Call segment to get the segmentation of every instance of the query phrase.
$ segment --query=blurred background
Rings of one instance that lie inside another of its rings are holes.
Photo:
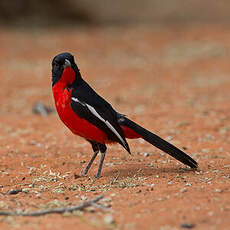
[[[159,0],[145,0],[141,1],[135,0],[116,1],[108,0],[97,0],[93,1],[87,0],[68,0],[64,1],[58,0],[53,0],[47,1],[43,0],[39,1],[35,0],[17,0],[13,1],[1,0],[0,5],[0,23],[4,26],[32,26],[36,25],[49,26],[60,26],[68,24],[75,24],[98,25],[118,24],[122,25],[127,24],[145,23],[155,25],[161,24],[178,23],[184,24],[187,23],[216,23],[218,22],[225,23],[229,22],[230,2],[226,0],[219,1],[215,0],[205,0],[201,1],[197,0],[189,0],[185,1],[181,0],[167,0],[163,1]]]
[[[53,101],[51,87],[51,60],[58,53],[68,51],[74,54],[78,65],[84,78],[113,104],[117,108],[128,114],[138,115],[147,113],[145,109],[150,108],[149,114],[153,115],[157,106],[159,110],[166,111],[175,107],[174,103],[180,96],[180,105],[195,106],[207,101],[211,102],[211,97],[227,99],[226,95],[219,94],[218,87],[228,85],[230,30],[230,2],[226,0],[219,1],[211,0],[173,0],[144,0],[140,1],[136,0],[115,1],[109,0],[92,1],[88,0],[68,0],[64,1],[56,0],[45,1],[27,0],[18,0],[12,1],[0,0],[0,69],[2,78],[0,96],[1,107],[0,114],[19,114],[29,115],[33,114],[33,105],[41,100],[53,108]],[[210,92],[215,89],[218,96],[212,92],[207,98],[206,91]],[[169,99],[168,92],[171,88],[175,88]],[[158,100],[151,100],[157,96]],[[194,89],[200,91],[194,93]]]

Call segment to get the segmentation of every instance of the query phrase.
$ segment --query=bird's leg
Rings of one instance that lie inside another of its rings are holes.
[[[82,175],[83,176],[85,176],[90,168],[97,155],[99,151],[95,151],[97,152],[94,152],[94,154],[89,162]]]
[[[102,144],[98,144],[99,150],[100,148],[101,156],[101,157],[97,173],[95,177],[95,178],[99,178],[101,173],[102,168],[104,159],[105,158],[106,150],[106,148],[107,150],[106,145]]]
[[[99,147],[97,142],[89,141],[91,143],[93,151],[94,151],[94,154],[89,162],[82,175],[83,176],[85,176],[90,168],[97,155],[99,151]]]

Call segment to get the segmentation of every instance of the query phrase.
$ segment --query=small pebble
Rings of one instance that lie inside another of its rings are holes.
[[[195,224],[183,223],[180,225],[181,228],[185,228],[190,229],[195,227]]]
[[[190,183],[186,183],[185,186],[192,186],[192,184]]]
[[[44,117],[48,116],[49,114],[54,112],[54,109],[43,104],[43,103],[38,102],[36,103],[35,103],[32,109],[33,113],[36,114],[40,115]]]
[[[80,198],[82,198],[80,199],[84,201],[87,200],[87,197],[82,195]]]
[[[37,192],[36,195],[37,198],[41,198],[41,193],[39,192]]]
[[[209,216],[213,216],[215,214],[213,213],[215,212],[212,211],[208,212],[208,214]]]
[[[138,139],[138,142],[142,144],[146,142],[142,139]]]
[[[217,189],[214,190],[214,192],[219,193],[223,192],[222,191],[222,190],[217,188]]]
[[[182,193],[189,191],[186,189],[188,188],[183,188],[179,191]]]
[[[22,191],[21,189],[16,189],[18,190],[11,190],[7,193],[10,195],[15,195],[19,193],[19,192],[23,192]]]
[[[111,224],[115,222],[114,217],[111,215],[106,215],[104,218],[104,222],[107,224]]]

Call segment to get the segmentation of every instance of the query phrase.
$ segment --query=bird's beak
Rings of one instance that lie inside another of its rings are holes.
[[[68,67],[71,67],[71,64],[69,60],[67,59],[65,59],[65,62],[63,66],[64,66],[64,69]]]

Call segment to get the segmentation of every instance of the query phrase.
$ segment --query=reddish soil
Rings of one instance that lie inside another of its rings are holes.
[[[49,30],[31,31],[12,31],[1,29],[0,46],[1,53],[0,58],[1,85],[0,98],[0,179],[0,210],[25,211],[39,210],[44,208],[77,204],[86,198],[90,199],[102,193],[106,196],[100,203],[108,206],[109,212],[94,208],[71,214],[54,214],[38,217],[0,217],[0,229],[134,229],[159,229],[164,230],[183,229],[183,224],[192,225],[193,229],[229,229],[230,219],[230,66],[230,32],[228,27],[213,25],[202,25],[184,28],[176,27],[154,28],[146,27],[71,29],[55,31]],[[119,111],[177,146],[186,150],[199,164],[199,171],[192,171],[169,156],[145,142],[138,140],[129,140],[132,155],[128,155],[120,145],[113,145],[108,148],[101,179],[93,180],[97,169],[99,156],[86,177],[79,177],[92,154],[91,148],[86,141],[72,134],[61,122],[56,113],[43,117],[32,113],[32,106],[38,101],[52,107],[54,106],[51,88],[51,60],[58,52],[71,51],[75,56],[84,78]],[[23,189],[20,193],[11,196],[7,193],[13,189]]]

